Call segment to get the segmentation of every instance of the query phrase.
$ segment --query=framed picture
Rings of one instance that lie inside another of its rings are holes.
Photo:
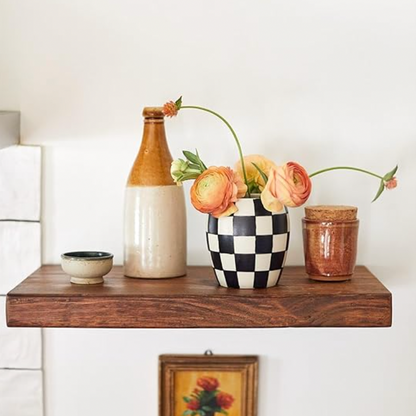
[[[257,416],[258,356],[204,355],[161,355],[159,359],[159,416],[166,416]]]

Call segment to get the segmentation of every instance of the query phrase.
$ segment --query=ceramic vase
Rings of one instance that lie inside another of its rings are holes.
[[[155,107],[146,107],[143,112],[144,120],[144,128],[143,137],[139,152],[130,173],[125,193],[124,240],[124,274],[129,277],[140,278],[160,278],[177,277],[186,274],[186,213],[183,187],[176,186],[170,174],[172,159],[167,143],[164,125],[164,115],[161,108]]]
[[[290,229],[289,216],[286,207],[280,212],[271,213],[264,208],[260,198],[243,198],[236,202],[238,210],[235,214],[227,217],[217,218],[208,216],[207,245],[210,252],[213,268],[219,285],[230,288],[251,289],[272,287],[278,284],[285,262],[289,243]]]

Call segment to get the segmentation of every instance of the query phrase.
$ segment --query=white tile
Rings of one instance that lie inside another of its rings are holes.
[[[225,277],[224,272],[220,270],[216,270],[215,272],[219,282],[220,286],[224,287],[228,287]]]
[[[236,271],[236,267],[235,258],[234,254],[229,254],[221,253],[220,256],[222,265],[222,269],[228,271]]]
[[[239,286],[241,289],[252,288],[254,287],[254,282],[255,276],[254,272],[237,272],[238,278]]]
[[[270,269],[271,259],[271,255],[270,253],[268,254],[256,254],[256,258],[255,269],[257,271],[267,271]]]
[[[208,234],[208,238],[209,248],[210,250],[215,252],[219,252],[219,242],[218,235],[212,234]]]
[[[6,324],[5,303],[6,298],[0,295],[0,368],[31,369],[41,369],[41,363],[42,346],[41,329],[37,328],[7,328]]]
[[[0,150],[0,220],[23,220],[40,221],[41,193],[41,148],[37,146],[13,146],[8,148]]]
[[[218,219],[218,234],[225,235],[233,235],[233,217],[223,217]]]
[[[0,111],[0,149],[10,146],[18,144],[20,139],[20,113],[16,111]]]
[[[272,252],[274,253],[284,251],[286,248],[286,246],[288,234],[279,234],[277,235],[273,235],[273,245]]]
[[[278,279],[280,275],[281,271],[280,269],[276,270],[271,270],[269,273],[268,281],[267,283],[267,287],[270,287],[275,286]]]
[[[282,264],[282,268],[285,266],[288,253],[288,251],[286,251],[284,255],[283,261]]]
[[[256,217],[256,234],[259,235],[272,235],[273,233],[273,229],[272,216],[258,216],[260,217]]]
[[[38,268],[41,266],[41,227],[40,223],[5,221],[0,221],[0,295],[4,295]]]
[[[237,236],[233,238],[234,242],[234,252],[238,254],[248,254],[255,253],[256,239],[256,237],[252,236]]]
[[[0,370],[0,415],[5,416],[43,416],[42,370]]]
[[[255,214],[255,207],[253,202],[251,199],[247,199],[241,198],[243,199],[239,199],[236,203],[238,210],[234,215],[235,216],[254,216]]]

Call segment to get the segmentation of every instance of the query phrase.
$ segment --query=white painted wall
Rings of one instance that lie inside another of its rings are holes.
[[[210,347],[217,353],[248,353],[261,355],[259,415],[285,416],[412,416],[416,413],[416,290],[415,275],[416,133],[416,4],[413,0],[214,1],[50,0],[0,0],[0,108],[14,108],[22,111],[23,143],[44,145],[43,262],[57,264],[61,252],[73,249],[105,249],[115,253],[116,262],[121,263],[123,186],[141,140],[141,108],[146,105],[157,105],[183,94],[185,103],[210,106],[228,117],[240,135],[246,153],[264,153],[277,162],[296,159],[312,171],[326,166],[349,163],[384,173],[399,162],[399,188],[385,195],[374,205],[369,203],[378,185],[372,178],[337,172],[314,180],[312,203],[343,203],[359,205],[361,224],[360,259],[394,292],[394,324],[392,329],[176,330],[45,330],[46,416],[157,415],[157,356],[161,353],[199,353]],[[220,123],[206,115],[189,112],[166,123],[172,153],[177,157],[181,149],[197,147],[208,164],[233,164],[237,156],[230,135]],[[203,236],[205,217],[189,208],[189,263],[209,263]],[[289,263],[302,263],[300,224],[302,210],[292,210],[293,235]]]

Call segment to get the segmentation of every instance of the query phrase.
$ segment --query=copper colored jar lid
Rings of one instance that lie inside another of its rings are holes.
[[[143,112],[143,117],[148,118],[164,118],[163,108],[161,107],[144,107]]]
[[[319,205],[315,206],[311,206],[305,207],[305,215],[306,219],[318,221],[348,221],[357,219],[357,214],[358,208],[353,206],[335,205]]]

